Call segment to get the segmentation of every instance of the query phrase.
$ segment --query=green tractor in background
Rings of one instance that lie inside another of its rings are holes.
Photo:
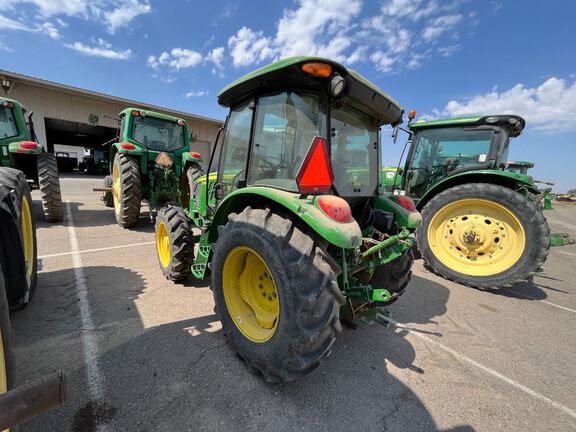
[[[486,289],[508,287],[531,276],[546,260],[549,250],[551,237],[549,227],[542,211],[545,198],[550,190],[540,190],[526,172],[508,170],[509,140],[520,135],[525,125],[524,119],[515,115],[492,115],[487,116],[409,123],[410,148],[402,175],[401,189],[395,192],[413,198],[423,217],[423,226],[416,231],[417,244],[426,264],[437,274],[465,285]],[[410,122],[414,117],[416,112],[410,111]]]
[[[31,187],[40,189],[43,210],[46,221],[51,222],[59,222],[63,220],[64,210],[61,195],[56,156],[48,152],[39,142],[35,133],[32,118],[32,112],[26,113],[26,109],[18,102],[14,100],[0,97],[0,166],[11,167],[23,172]]]
[[[219,104],[230,109],[224,128],[220,132],[208,166],[218,170],[199,177],[191,182],[192,197],[188,207],[169,206],[160,210],[156,223],[156,249],[161,270],[169,280],[181,280],[191,273],[198,279],[210,277],[217,312],[231,345],[252,371],[260,373],[269,382],[284,382],[296,379],[316,368],[321,360],[328,355],[341,328],[340,319],[351,321],[362,316],[383,319],[378,307],[395,302],[404,291],[410,279],[413,260],[409,235],[422,221],[411,199],[380,192],[380,126],[401,123],[403,111],[397,102],[357,73],[331,60],[311,57],[294,57],[277,62],[248,74],[223,89],[218,97]]]
[[[189,196],[189,179],[201,174],[202,156],[198,153],[190,151],[190,136],[187,124],[183,119],[164,114],[137,108],[127,108],[120,113],[120,125],[118,142],[112,144],[110,152],[110,175],[105,178],[103,190],[105,194],[103,200],[108,207],[114,207],[116,220],[121,227],[127,228],[135,225],[139,219],[142,200],[148,201],[150,208],[150,218],[154,221],[158,207],[169,203],[180,206],[188,206]]]

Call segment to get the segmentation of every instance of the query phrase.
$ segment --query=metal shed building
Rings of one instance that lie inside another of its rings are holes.
[[[165,113],[185,119],[192,134],[196,135],[196,141],[191,144],[192,150],[200,152],[207,160],[214,144],[218,130],[222,125],[222,121],[117,97],[6,71],[0,70],[1,85],[7,97],[17,100],[23,104],[27,110],[34,112],[33,119],[36,133],[41,144],[46,144],[49,152],[55,152],[55,146],[73,146],[79,149],[90,148],[101,148],[103,143],[115,137],[118,124],[116,118],[119,112],[127,107],[131,106]]]

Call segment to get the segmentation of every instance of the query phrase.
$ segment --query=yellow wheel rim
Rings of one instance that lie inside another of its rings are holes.
[[[223,272],[223,290],[226,306],[232,319],[242,334],[252,342],[263,343],[271,339],[275,333],[280,316],[280,306],[277,288],[273,276],[265,262],[253,249],[245,246],[240,246],[231,250],[224,263]]]
[[[26,269],[26,274],[29,280],[31,279],[34,266],[34,247],[32,217],[28,200],[26,196],[23,196],[22,203],[21,221],[22,239]]]
[[[518,218],[507,208],[490,200],[478,199],[462,199],[449,204],[436,213],[430,222],[427,233],[430,248],[439,261],[449,268],[457,272],[473,276],[489,276],[501,273],[512,267],[520,258],[525,250],[526,240],[524,228]]]
[[[157,226],[156,231],[156,241],[157,251],[159,258],[161,264],[163,268],[167,268],[169,266],[171,254],[170,249],[170,241],[166,224],[162,221],[160,221]]]
[[[121,205],[121,179],[120,170],[118,164],[114,162],[113,170],[112,183],[114,206],[115,211],[118,215],[120,213]]]
[[[3,343],[2,332],[0,328],[0,394],[7,392],[7,377],[6,364]]]

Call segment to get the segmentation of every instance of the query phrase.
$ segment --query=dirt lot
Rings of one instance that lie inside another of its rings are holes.
[[[66,405],[26,424],[28,431],[323,431],[576,431],[576,246],[553,249],[541,272],[533,280],[499,292],[484,292],[460,286],[428,273],[418,261],[407,294],[389,310],[404,329],[362,326],[355,330],[345,329],[337,341],[332,355],[314,373],[290,385],[268,385],[249,373],[227,345],[215,315],[210,288],[189,283],[174,284],[164,279],[157,265],[153,227],[144,215],[137,229],[123,230],[114,223],[113,210],[104,207],[92,187],[101,185],[101,178],[71,177],[61,179],[69,216],[63,224],[50,225],[38,220],[38,241],[42,264],[37,294],[28,308],[13,315],[20,381],[38,378],[60,368],[68,373],[70,397]],[[547,213],[553,230],[567,232],[576,238],[576,205],[557,203],[555,211]]]

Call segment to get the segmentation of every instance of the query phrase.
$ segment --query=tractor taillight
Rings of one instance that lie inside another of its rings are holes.
[[[351,210],[348,202],[341,198],[333,195],[322,195],[317,198],[317,202],[322,211],[329,217],[334,220],[338,222],[350,222],[352,219]]]
[[[124,142],[120,144],[121,148],[125,150],[133,150],[137,147],[135,145],[131,143]]]
[[[402,195],[395,195],[394,198],[398,204],[404,208],[409,211],[414,211],[416,210],[416,206],[414,201],[410,198]]]
[[[35,142],[31,141],[23,141],[19,142],[19,147],[23,149],[30,150],[36,150],[38,146],[39,145]]]
[[[202,155],[198,152],[191,152],[191,156],[196,159],[202,159]]]
[[[321,137],[314,137],[310,148],[296,176],[296,180],[300,193],[304,194],[328,192],[331,188],[334,178],[333,172],[327,145],[326,139]]]

